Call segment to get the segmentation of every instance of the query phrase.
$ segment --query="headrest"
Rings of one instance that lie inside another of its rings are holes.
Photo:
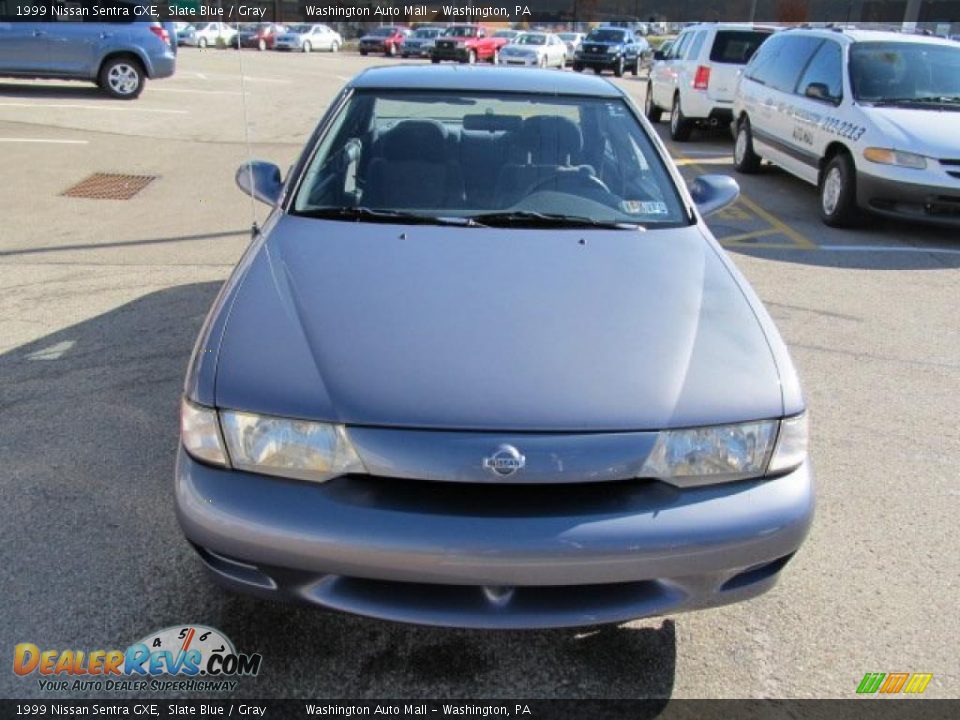
[[[521,116],[515,115],[474,114],[463,116],[463,130],[481,130],[491,132],[512,131],[516,131],[520,129],[523,121]]]
[[[403,162],[414,162],[441,163],[445,162],[446,152],[446,131],[441,123],[430,120],[404,120],[383,134],[379,141],[382,156],[388,161]]]
[[[532,162],[542,164],[564,164],[568,158],[575,163],[582,149],[582,135],[577,125],[570,119],[559,116],[537,116],[525,119],[521,131],[521,142],[524,151],[532,154]]]

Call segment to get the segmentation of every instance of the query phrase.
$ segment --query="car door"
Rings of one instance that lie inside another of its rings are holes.
[[[27,73],[40,71],[48,65],[48,47],[45,28],[50,23],[40,22],[17,22],[16,8],[8,8],[7,12],[0,19],[0,73]]]
[[[100,50],[123,39],[126,26],[120,23],[83,22],[79,16],[62,16],[61,21],[50,23],[48,35],[50,69],[53,73],[69,77],[92,77],[96,71],[97,60],[103,54]]]
[[[671,107],[675,90],[677,86],[677,75],[683,55],[690,43],[694,33],[690,31],[684,31],[677,39],[665,59],[657,64],[652,73],[654,93],[653,97],[655,104],[666,109]]]
[[[844,102],[843,75],[843,50],[838,42],[828,38],[822,42],[805,67],[795,89],[797,111],[793,113],[791,138],[799,158],[807,158],[806,167],[802,169],[805,179],[814,183],[818,181],[819,161],[824,156],[827,146],[837,137],[829,131],[836,131],[836,126],[831,120],[841,114],[841,107]],[[854,142],[860,138],[865,130],[852,124],[842,128],[845,137]]]
[[[555,35],[550,35],[548,40],[549,58],[549,64],[561,67],[565,64],[566,52],[566,44]]]

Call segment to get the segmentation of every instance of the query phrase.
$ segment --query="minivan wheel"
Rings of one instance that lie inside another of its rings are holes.
[[[645,114],[651,123],[658,123],[661,119],[662,115],[662,111],[653,101],[652,95],[653,91],[652,83],[648,83],[645,99]]]
[[[208,46],[208,42],[205,38],[201,37],[198,41],[198,46],[200,49],[204,49]]]
[[[119,57],[107,60],[101,68],[98,78],[98,85],[111,96],[118,99],[131,100],[137,98],[143,90],[145,79],[143,69],[137,61],[126,57]]]
[[[683,115],[680,103],[680,97],[678,93],[674,98],[670,123],[670,131],[671,139],[678,141],[685,141],[689,139],[692,131],[692,122]]]
[[[304,41],[302,47],[302,52],[306,53],[310,53],[312,50],[312,44],[308,41]]]
[[[822,171],[819,184],[820,198],[820,214],[823,221],[828,226],[841,228],[855,226],[861,218],[856,202],[856,172],[851,159],[846,152],[840,152],[831,159]]]
[[[737,171],[744,174],[752,174],[759,171],[761,164],[761,158],[755,153],[752,142],[752,134],[749,120],[745,117],[739,122],[734,149],[734,166]]]

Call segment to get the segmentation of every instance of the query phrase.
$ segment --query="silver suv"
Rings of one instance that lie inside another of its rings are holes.
[[[128,5],[130,18],[105,22],[67,21],[67,16],[54,14],[56,9],[64,6],[43,6],[52,17],[62,19],[51,22],[7,22],[10,5],[0,4],[0,76],[92,81],[114,98],[132,100],[140,95],[147,79],[165,78],[174,74],[176,62],[174,42],[166,28],[160,22],[134,22],[133,5]]]

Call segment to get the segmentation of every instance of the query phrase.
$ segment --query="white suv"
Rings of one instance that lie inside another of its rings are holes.
[[[645,104],[646,115],[653,122],[658,122],[664,109],[671,112],[670,134],[674,141],[688,140],[695,123],[707,123],[713,125],[729,123],[732,118],[733,97],[740,72],[763,42],[774,32],[776,28],[742,24],[703,23],[687,27],[678,36],[666,54],[659,57],[650,72]]]
[[[960,46],[946,39],[912,34],[864,30],[796,28],[779,33],[764,44],[744,71],[735,99],[735,165],[740,172],[756,172],[762,157],[820,188],[820,215],[828,226],[854,225],[863,211],[960,227]]]

